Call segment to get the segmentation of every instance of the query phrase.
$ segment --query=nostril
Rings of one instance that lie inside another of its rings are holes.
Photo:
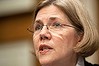
[[[48,37],[46,36],[43,38],[48,39]]]
[[[49,38],[48,37],[44,35],[40,37],[40,40],[44,40]]]
[[[44,27],[40,33],[39,36],[40,34],[40,40],[50,40],[51,38],[51,32],[50,34],[49,30],[46,29],[49,29]]]

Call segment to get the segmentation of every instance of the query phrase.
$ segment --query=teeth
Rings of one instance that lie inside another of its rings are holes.
[[[43,52],[44,49],[48,49],[48,47],[43,47],[42,50]]]
[[[43,49],[48,49],[48,47],[43,47]]]
[[[41,45],[39,48],[39,50],[44,51],[42,50],[52,49],[50,47],[45,45]]]
[[[42,47],[41,51],[42,49],[42,51],[44,50],[51,49],[47,47]]]

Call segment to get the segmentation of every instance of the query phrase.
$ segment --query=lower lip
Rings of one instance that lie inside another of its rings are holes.
[[[50,52],[52,49],[45,49],[42,51],[43,50],[39,51],[41,55],[44,55]]]

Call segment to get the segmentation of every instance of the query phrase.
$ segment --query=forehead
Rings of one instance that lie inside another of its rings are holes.
[[[44,7],[43,8],[38,11],[40,12],[38,12],[35,20],[39,20],[43,19],[41,20],[45,19],[49,19],[58,18],[63,20],[63,19],[67,20],[66,16],[63,12],[62,10],[61,10],[57,7],[53,5],[48,6]]]

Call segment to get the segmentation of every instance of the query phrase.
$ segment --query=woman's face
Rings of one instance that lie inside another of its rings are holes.
[[[51,5],[46,7],[45,7],[40,10],[37,14],[35,21],[36,27],[34,28],[35,30],[33,37],[34,47],[35,52],[37,57],[42,65],[51,64],[53,64],[57,62],[67,62],[71,60],[76,57],[76,54],[73,49],[75,46],[79,41],[79,37],[77,33],[73,27],[68,26],[63,27],[56,23],[58,22],[62,24],[71,25],[67,18],[66,17],[66,16],[60,9],[53,5]],[[56,27],[53,27],[59,30],[54,30],[51,26],[50,29],[46,25],[51,25]],[[41,27],[41,25],[45,25],[45,26],[43,26],[42,30],[38,27]],[[57,27],[58,26],[60,27]],[[39,32],[36,32],[37,31]]]

